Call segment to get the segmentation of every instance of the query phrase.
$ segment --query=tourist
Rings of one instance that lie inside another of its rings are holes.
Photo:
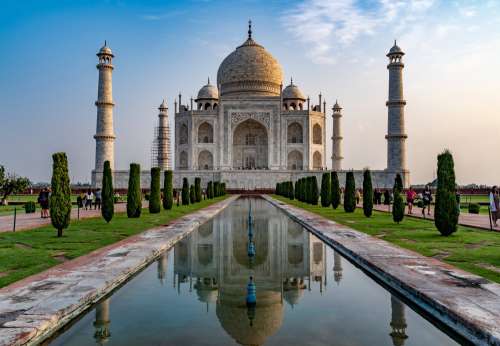
[[[85,210],[91,209],[92,207],[92,203],[94,195],[93,194],[91,190],[92,189],[88,189],[88,190],[85,196]]]
[[[498,227],[497,221],[500,217],[500,201],[499,192],[497,186],[493,186],[491,190],[489,195],[489,199],[491,218],[492,218],[494,227]]]
[[[432,200],[432,193],[429,185],[426,185],[425,189],[423,193],[423,203],[422,214],[424,217],[425,219],[425,211],[427,208],[427,215],[430,215],[431,204]]]
[[[386,189],[384,192],[384,204],[386,205],[390,205],[391,199],[389,190]]]
[[[49,216],[49,211],[48,213],[49,205],[49,191],[47,188],[43,188],[40,192],[38,198],[38,203],[40,204],[41,208],[41,218],[48,218]]]
[[[355,194],[356,203],[358,206],[359,202],[360,204],[361,194],[359,189],[356,189]]]
[[[416,192],[413,190],[411,186],[410,187],[407,191],[406,196],[408,208],[408,213],[411,214],[412,214],[412,210],[414,201],[416,196]]]
[[[460,204],[461,198],[460,192],[457,189],[456,194],[455,198],[456,196],[457,210],[458,214],[460,214],[461,210]]]
[[[100,210],[101,208],[102,193],[100,189],[97,189],[95,193],[95,198],[94,209],[97,210],[97,209]]]

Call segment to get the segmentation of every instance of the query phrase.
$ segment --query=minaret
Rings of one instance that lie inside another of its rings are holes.
[[[342,140],[341,121],[342,115],[341,113],[342,109],[339,105],[337,101],[336,102],[332,109],[333,111],[333,123],[332,146],[332,171],[340,171],[342,168],[342,162],[343,158],[342,153]]]
[[[157,138],[157,146],[158,144],[157,153],[157,159],[158,167],[162,170],[166,170],[170,169],[170,164],[169,160],[170,154],[170,134],[168,120],[168,108],[165,101],[165,99],[159,107],[159,122]]]
[[[406,103],[403,94],[403,78],[402,74],[404,66],[402,59],[404,53],[395,41],[393,46],[387,55],[389,59],[389,63],[387,67],[389,71],[389,96],[386,104],[388,108],[388,132],[386,136],[387,142],[387,170],[393,172],[402,172],[407,171],[406,154],[406,144],[407,134],[405,133],[404,110]]]
[[[98,63],[96,67],[99,71],[98,94],[98,98],[95,104],[97,107],[97,120],[96,133],[94,137],[96,141],[95,172],[102,174],[105,161],[110,161],[111,169],[114,170],[114,145],[115,137],[113,127],[113,109],[114,105],[112,97],[112,72],[114,68],[112,62],[113,55],[111,50],[106,43],[104,45],[97,54],[98,58]]]
[[[405,316],[405,307],[401,301],[397,298],[391,295],[391,320],[390,324],[392,331],[390,334],[394,346],[404,346],[405,342],[408,337],[406,334],[406,328],[407,326]]]

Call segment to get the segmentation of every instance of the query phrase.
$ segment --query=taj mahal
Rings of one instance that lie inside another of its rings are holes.
[[[174,170],[174,187],[180,187],[184,176],[191,182],[196,177],[201,177],[203,186],[209,181],[224,181],[228,189],[239,190],[260,190],[273,189],[277,182],[288,180],[294,181],[302,177],[315,174],[320,182],[323,171],[327,170],[326,141],[329,136],[332,141],[331,169],[339,172],[340,182],[344,183],[342,143],[343,138],[342,125],[343,110],[337,101],[329,112],[321,94],[314,101],[304,95],[296,82],[291,79],[287,86],[283,86],[284,74],[281,65],[265,48],[256,42],[252,36],[252,27],[249,21],[247,39],[223,60],[218,69],[216,83],[209,80],[199,91],[196,99],[184,100],[180,93],[174,103],[174,138],[173,143],[168,123],[168,106],[164,100],[159,108],[158,121],[152,151],[152,166]],[[402,59],[404,53],[395,43],[388,53],[389,91],[387,106],[388,110],[387,151],[387,165],[385,169],[372,171],[374,186],[381,188],[393,186],[395,174],[401,174],[405,185],[409,185],[410,176],[406,161],[406,140],[402,75],[404,66]],[[99,82],[98,86],[96,144],[95,168],[92,172],[92,184],[97,187],[101,184],[104,161],[109,160],[113,171],[116,188],[126,188],[128,183],[128,170],[115,170],[114,165],[114,143],[112,85],[113,53],[106,43],[98,53]],[[141,173],[141,186],[148,189],[150,181],[150,171],[146,170]],[[326,121],[330,113],[333,121],[333,130],[331,134],[326,134]],[[356,184],[362,184],[362,170],[354,170]],[[175,153],[175,162],[171,163],[171,144]]]

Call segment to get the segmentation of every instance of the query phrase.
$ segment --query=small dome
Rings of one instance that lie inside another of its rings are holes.
[[[104,46],[100,48],[98,55],[109,55],[113,56],[111,49],[107,46],[107,43],[106,40]]]
[[[239,94],[244,93],[248,94],[272,96],[279,96],[280,92],[280,88],[283,78],[282,68],[278,61],[266,50],[252,39],[251,34],[251,28],[249,28],[249,37],[243,44],[225,58],[219,67],[217,77],[217,82],[221,89],[221,95],[230,94]]]
[[[289,99],[298,99],[303,101],[307,100],[297,85],[293,84],[293,79],[290,84],[283,91],[283,98],[284,100]]]
[[[159,110],[164,110],[168,109],[167,105],[165,100],[164,99],[162,103],[159,107]]]
[[[210,80],[208,78],[208,83],[199,90],[198,95],[196,101],[198,100],[205,99],[216,99],[216,101],[219,97],[219,92],[216,86],[210,84]]]
[[[339,105],[337,99],[336,102],[333,107],[334,112],[335,111],[339,111],[342,110],[342,107]]]
[[[397,44],[395,40],[394,43],[393,47],[392,47],[387,55],[388,56],[399,54],[397,55],[403,55],[405,54],[402,50]]]

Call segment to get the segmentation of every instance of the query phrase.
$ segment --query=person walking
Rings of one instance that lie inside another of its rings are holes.
[[[95,193],[95,198],[94,209],[97,210],[97,209],[99,210],[101,209],[102,193],[100,189],[97,189]]]
[[[92,208],[92,203],[94,195],[93,194],[91,189],[88,189],[88,190],[85,197],[85,210],[87,210]]]
[[[500,201],[499,192],[497,186],[493,186],[490,192],[489,196],[489,200],[491,217],[493,221],[494,228],[498,227],[497,221],[500,217]]]
[[[360,203],[361,195],[360,190],[358,189],[356,189],[355,194],[356,205],[358,205]]]
[[[412,210],[414,201],[416,196],[416,193],[410,185],[410,188],[407,190],[406,197],[408,208],[408,214],[412,214]]]
[[[427,215],[428,215],[432,214],[430,213],[432,198],[432,193],[429,185],[426,185],[425,189],[423,193],[423,203],[422,214],[424,217],[425,219],[425,211],[427,208]]]
[[[40,204],[41,208],[41,218],[48,218],[49,216],[49,211],[48,213],[49,207],[49,192],[48,188],[43,188],[40,192],[38,198],[38,203]]]

